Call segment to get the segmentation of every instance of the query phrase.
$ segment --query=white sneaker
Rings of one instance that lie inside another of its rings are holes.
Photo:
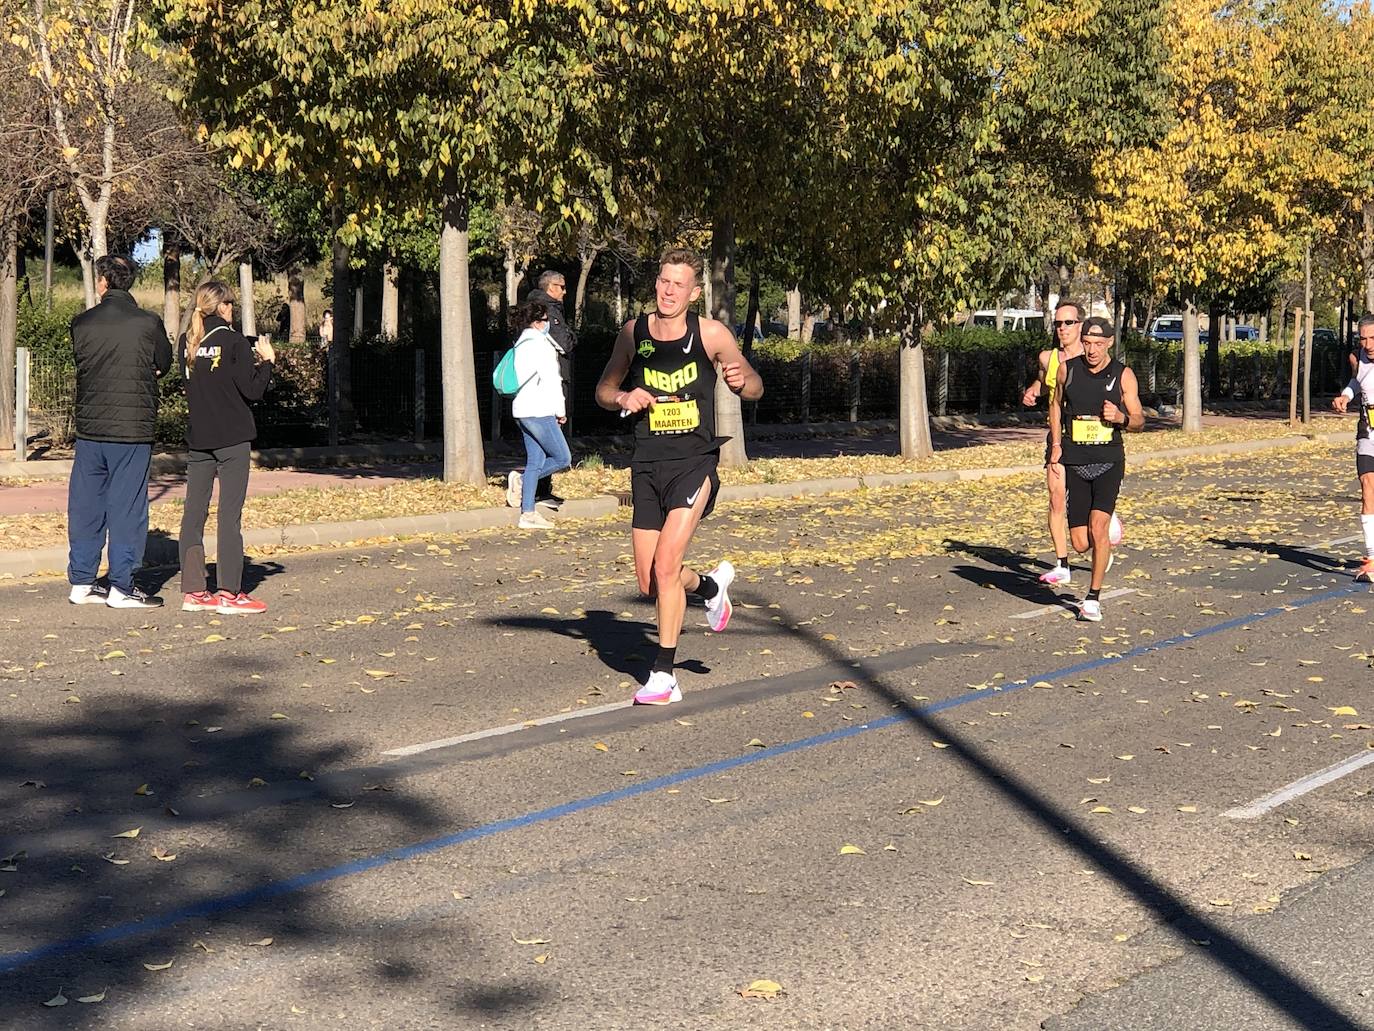
[[[707,574],[719,588],[715,596],[705,602],[709,625],[713,632],[719,633],[725,630],[732,615],[732,607],[728,594],[728,589],[736,576],[734,566],[727,560],[723,560]]]
[[[1101,608],[1100,601],[1088,599],[1085,599],[1080,606],[1078,617],[1082,621],[1099,622],[1103,619]]]
[[[72,585],[69,594],[69,602],[73,604],[106,604],[110,590],[100,584],[90,584],[88,585]]]
[[[1054,568],[1040,575],[1038,579],[1040,583],[1052,586],[1068,586],[1071,582],[1071,573],[1069,567],[1056,564]]]
[[[552,529],[557,525],[536,509],[535,511],[521,514],[518,525],[521,529]]]
[[[1108,539],[1112,546],[1115,547],[1120,544],[1124,536],[1124,527],[1115,512],[1113,512],[1109,522]]]
[[[105,603],[108,607],[115,608],[141,609],[156,608],[163,606],[163,601],[160,597],[147,595],[137,587],[133,587],[131,591],[127,593],[112,585],[109,590],[109,595]]]
[[[508,481],[506,491],[506,503],[508,507],[520,509],[522,500],[522,487],[523,473],[517,470],[512,470],[508,475]]]
[[[680,688],[673,674],[660,671],[653,671],[643,686],[634,695],[634,705],[664,705],[681,701],[682,697]]]

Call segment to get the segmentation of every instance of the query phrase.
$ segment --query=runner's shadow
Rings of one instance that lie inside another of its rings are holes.
[[[607,610],[588,610],[584,616],[556,617],[551,615],[493,619],[486,621],[494,627],[550,633],[585,642],[588,653],[593,654],[605,665],[620,674],[641,678],[646,675],[657,653],[654,624],[627,618]],[[676,668],[699,674],[709,673],[711,668],[698,660],[690,659],[676,663]]]
[[[1058,594],[1048,585],[1040,583],[1037,578],[1040,571],[1046,567],[1006,548],[972,544],[955,540],[945,540],[945,550],[951,554],[966,554],[988,565],[961,564],[951,568],[952,573],[980,587],[991,588],[1033,604],[1044,605],[1057,605],[1068,611],[1076,611],[1071,600]]]
[[[1273,542],[1257,541],[1240,541],[1216,537],[1210,537],[1208,542],[1233,551],[1242,550],[1271,555],[1286,563],[1321,572],[1333,573],[1344,572],[1349,565],[1343,560],[1303,549]]]

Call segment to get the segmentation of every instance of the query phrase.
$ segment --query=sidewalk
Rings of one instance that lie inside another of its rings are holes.
[[[244,529],[245,548],[342,546],[371,538],[474,531],[514,525],[514,511],[500,507],[349,521],[345,520]],[[382,487],[439,475],[438,462],[401,460],[423,451],[411,445],[389,445],[384,460],[363,464],[345,448],[325,453],[325,459],[355,461],[352,466],[315,469],[289,468],[256,468],[250,478],[250,495],[270,495],[297,488]],[[925,482],[948,482],[1040,472],[1038,464],[859,475],[725,486],[718,495],[721,501],[814,495]],[[895,425],[881,424],[839,424],[827,435],[808,435],[825,427],[796,427],[796,437],[751,440],[750,457],[831,458],[853,455],[896,455],[899,451]],[[0,519],[65,512],[66,478],[0,486]],[[992,443],[1028,443],[1043,440],[1044,425],[1027,424],[951,426],[935,432],[937,450],[946,451]],[[1274,435],[1264,439],[1176,448],[1149,453],[1150,458],[1235,454],[1308,443],[1309,436],[1290,434],[1285,418],[1274,415]],[[0,580],[56,572],[66,568],[66,547],[36,547],[25,550],[0,551]],[[559,520],[601,518],[614,513],[624,501],[618,496],[602,495],[565,502]],[[150,500],[155,503],[184,497],[184,474],[172,471],[176,456],[165,456],[150,489]],[[150,565],[176,564],[178,543],[164,530],[149,534],[145,560]],[[508,448],[487,461],[488,475],[497,475],[523,464]],[[1203,425],[1208,428],[1254,420],[1234,416],[1207,416]],[[628,465],[628,450],[604,456],[608,466]],[[1317,434],[1321,441],[1345,441],[1347,432]],[[281,454],[263,453],[257,457],[266,465],[281,461]],[[207,559],[215,556],[213,534],[206,534]],[[1173,428],[1174,420],[1150,420],[1155,428]]]

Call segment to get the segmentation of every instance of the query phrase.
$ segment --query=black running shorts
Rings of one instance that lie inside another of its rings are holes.
[[[1108,469],[1090,480],[1083,478],[1077,466],[1066,466],[1065,471],[1068,518],[1069,527],[1084,527],[1089,525],[1089,515],[1091,511],[1114,512],[1124,476],[1125,463],[1112,463]]]
[[[712,452],[669,460],[631,463],[632,525],[634,529],[661,530],[670,510],[694,507],[704,483],[709,484],[709,496],[702,518],[711,515],[720,486],[717,472],[719,452]]]
[[[1357,451],[1356,457],[1357,465],[1357,476],[1361,477],[1370,473],[1374,473],[1374,455],[1370,455]]]

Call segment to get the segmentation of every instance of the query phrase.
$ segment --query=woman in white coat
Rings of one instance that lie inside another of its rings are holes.
[[[541,478],[569,469],[571,465],[570,449],[561,428],[566,421],[565,404],[557,348],[548,331],[549,322],[547,308],[539,302],[528,302],[512,311],[512,326],[521,333],[514,344],[516,376],[521,385],[513,400],[512,412],[521,430],[527,452],[527,463],[523,472],[511,471],[507,491],[507,504],[520,506],[519,527],[529,529],[549,529],[555,525],[535,506],[536,488]]]

